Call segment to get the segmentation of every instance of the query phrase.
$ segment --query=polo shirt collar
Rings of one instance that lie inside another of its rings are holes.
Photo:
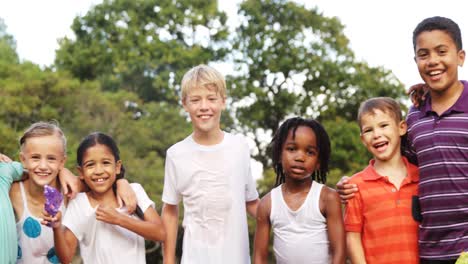
[[[375,161],[374,159],[373,159],[369,161],[369,164],[365,170],[363,174],[363,180],[366,181],[373,181],[381,179],[386,177],[379,174],[377,172],[374,167]],[[406,168],[407,174],[412,182],[417,182],[419,181],[419,177],[418,168],[414,165],[413,165],[408,161],[406,157],[403,156],[402,158],[405,164]]]
[[[461,80],[462,83],[464,88],[461,95],[460,96],[453,106],[449,108],[446,112],[452,112],[452,111],[464,113],[468,113],[468,82],[464,80]],[[425,102],[421,108],[421,112],[422,116],[425,116],[432,112],[432,108],[431,99],[430,95],[428,94],[426,99]]]

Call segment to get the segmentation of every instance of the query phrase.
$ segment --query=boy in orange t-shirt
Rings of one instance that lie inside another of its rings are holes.
[[[358,121],[361,132],[361,140],[368,150],[373,154],[373,158],[364,170],[356,174],[350,179],[350,183],[356,184],[359,190],[352,199],[348,201],[345,211],[345,224],[348,255],[353,263],[419,263],[418,248],[418,224],[412,219],[411,208],[412,196],[417,195],[419,175],[417,167],[411,164],[401,153],[402,138],[406,133],[407,126],[402,117],[400,106],[395,100],[385,97],[379,97],[367,100],[361,104],[358,114]]]

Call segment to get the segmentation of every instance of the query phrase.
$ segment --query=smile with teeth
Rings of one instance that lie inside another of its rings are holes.
[[[199,118],[202,119],[208,119],[212,116],[210,115],[199,115]]]
[[[38,176],[42,177],[46,177],[50,175],[50,173],[36,173],[38,172],[34,173]]]
[[[436,71],[432,71],[427,74],[430,76],[435,76],[443,73],[443,71],[442,70],[438,70]]]
[[[373,147],[377,149],[380,149],[388,145],[388,142],[380,142],[373,145]]]
[[[107,180],[107,178],[99,178],[97,179],[93,179],[94,182],[99,182],[97,183],[103,182]]]

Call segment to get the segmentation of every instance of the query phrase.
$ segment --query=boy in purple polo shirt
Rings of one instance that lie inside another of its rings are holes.
[[[418,159],[420,172],[419,196],[422,218],[419,233],[419,250],[422,264],[455,263],[461,253],[468,250],[468,82],[458,80],[458,67],[463,65],[465,58],[465,52],[462,48],[461,34],[458,25],[450,19],[442,17],[430,17],[419,23],[413,33],[414,58],[421,76],[429,90],[422,103],[417,107],[412,107],[407,115],[408,131],[408,137]],[[348,181],[343,179],[336,185],[343,199],[357,187],[344,184]]]

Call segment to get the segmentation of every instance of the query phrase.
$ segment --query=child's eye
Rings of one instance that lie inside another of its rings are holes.
[[[439,52],[439,55],[445,55],[447,52],[447,50],[439,50],[438,54]]]
[[[427,58],[428,54],[427,52],[421,52],[417,54],[417,58],[422,59],[423,59]]]
[[[317,153],[313,150],[309,150],[308,152],[307,150],[307,154],[311,156],[315,156],[316,154]]]
[[[208,100],[213,102],[217,100],[217,98],[208,98],[210,99]]]
[[[295,147],[286,147],[286,150],[289,151],[294,151],[295,149]]]

